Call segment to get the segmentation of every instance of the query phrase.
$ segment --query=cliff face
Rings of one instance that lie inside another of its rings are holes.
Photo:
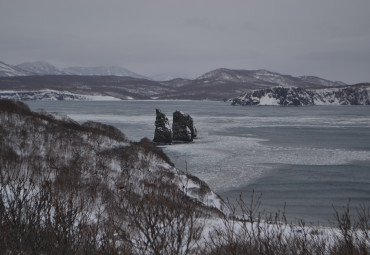
[[[170,126],[169,121],[165,114],[163,113],[158,109],[156,109],[156,118],[155,125],[156,127],[153,142],[163,144],[168,144],[172,143],[172,131]]]
[[[293,88],[274,87],[266,89],[252,91],[247,93],[242,96],[230,99],[232,105],[278,105],[287,106],[291,105],[295,106],[318,105],[370,105],[369,93],[370,95],[370,87],[347,87],[337,88],[315,89]]]
[[[193,120],[191,116],[185,113],[179,111],[175,111],[173,114],[173,126],[172,124],[173,130],[173,140],[177,141],[190,142],[197,136],[197,132],[195,126],[194,128]]]

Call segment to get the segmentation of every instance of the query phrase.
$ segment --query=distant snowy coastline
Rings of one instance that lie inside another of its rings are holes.
[[[231,105],[264,105],[279,106],[277,105],[288,106],[327,105],[370,105],[370,99],[369,95],[370,89],[369,87],[344,87],[336,88],[314,89],[275,87],[272,88],[264,89],[248,92],[241,96],[230,99]]]
[[[14,91],[10,90],[4,91],[0,91],[0,99],[5,99],[25,101],[35,100],[36,101],[57,101],[61,100],[70,101],[120,101],[120,99],[113,97],[109,96],[95,95],[87,95],[77,94],[66,91],[59,91],[55,90],[45,89],[46,90],[32,91]]]

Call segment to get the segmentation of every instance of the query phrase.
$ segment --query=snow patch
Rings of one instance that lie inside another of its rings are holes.
[[[259,105],[279,105],[279,100],[275,98],[270,94],[266,94],[268,95],[265,95],[259,99]]]

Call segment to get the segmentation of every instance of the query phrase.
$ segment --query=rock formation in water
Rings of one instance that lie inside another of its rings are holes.
[[[287,106],[292,105],[296,106],[315,105],[370,105],[370,87],[355,87],[350,87],[331,88],[321,89],[313,89],[276,87],[267,89],[251,91],[240,97],[230,99],[232,105],[280,105]]]
[[[173,123],[172,127],[173,131],[173,140],[176,141],[190,142],[191,141],[197,136],[197,131],[195,127],[194,126],[192,117],[189,115],[179,111],[175,111],[173,114]]]
[[[156,109],[155,133],[154,136],[153,142],[158,143],[162,143],[167,144],[172,142],[172,133],[168,118],[166,117],[164,113],[163,113],[158,109]]]

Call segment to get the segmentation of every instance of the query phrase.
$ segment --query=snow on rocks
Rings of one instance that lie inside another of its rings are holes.
[[[318,89],[291,88],[279,87],[267,88],[269,89],[255,90],[247,93],[240,97],[230,99],[232,105],[278,105],[287,106],[292,105],[296,106],[317,105],[370,105],[369,88],[349,87]]]

